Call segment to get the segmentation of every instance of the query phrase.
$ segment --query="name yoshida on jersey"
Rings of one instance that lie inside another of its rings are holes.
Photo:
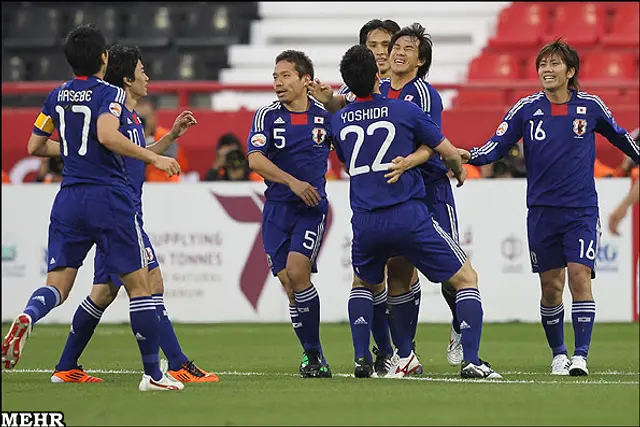
[[[594,179],[595,145],[595,132],[603,135],[607,140],[633,159],[637,165],[639,161],[639,147],[627,131],[618,125],[611,112],[599,97],[591,94],[572,90],[572,96],[566,104],[552,104],[542,91],[520,99],[507,113],[490,140],[481,147],[470,149],[471,157],[470,164],[478,166],[494,162],[504,156],[522,137],[527,174],[527,206],[593,207],[598,205]]]

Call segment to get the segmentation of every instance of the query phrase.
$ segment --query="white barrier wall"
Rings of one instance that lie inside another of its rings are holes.
[[[269,274],[260,238],[261,197],[264,185],[260,183],[200,183],[196,184],[148,184],[144,191],[144,211],[145,227],[155,247],[165,280],[165,299],[171,318],[177,322],[289,322],[287,299],[278,281]],[[531,274],[526,234],[525,180],[478,180],[468,182],[455,192],[458,205],[461,241],[479,274],[486,321],[539,321],[539,287],[537,275]],[[46,282],[46,249],[50,207],[58,188],[53,185],[2,185],[2,321],[12,320],[23,308],[32,291]],[[348,203],[348,182],[329,182],[328,189],[332,211],[331,219],[319,257],[319,273],[312,278],[321,296],[322,318],[325,322],[346,321],[348,297],[352,275],[350,264],[350,211]],[[598,276],[594,283],[598,321],[632,321],[632,244],[631,221],[628,217],[621,225],[622,238],[609,235],[605,225],[598,255]],[[89,293],[93,271],[93,250],[79,273],[75,287],[66,303],[53,311],[42,322],[69,323],[79,302]],[[449,320],[448,308],[440,295],[439,285],[431,284],[422,276],[422,296],[421,322],[445,322]],[[603,225],[614,206],[628,191],[629,181],[625,179],[599,180],[600,209]],[[128,322],[128,299],[123,290],[102,318],[107,322]],[[570,297],[565,291],[565,305],[570,308]],[[570,320],[570,309],[564,311]]]

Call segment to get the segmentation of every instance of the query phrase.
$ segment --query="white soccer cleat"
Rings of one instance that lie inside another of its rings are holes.
[[[572,364],[566,354],[558,354],[553,358],[551,366],[551,375],[562,376],[569,376],[569,368]]]
[[[478,378],[483,379],[499,379],[503,378],[500,374],[494,371],[488,363],[481,360],[481,365],[476,365],[472,363],[464,361],[462,363],[460,376],[463,378],[467,378],[472,379]]]
[[[421,371],[422,367],[414,351],[411,351],[410,355],[402,359],[396,352],[393,356],[391,360],[391,368],[388,374],[383,377],[385,378],[402,378],[408,376],[415,375],[417,371]]]
[[[450,338],[449,343],[447,347],[447,359],[448,363],[452,366],[458,366],[462,363],[463,359],[463,350],[461,342],[461,334],[456,332],[452,324],[450,331]]]
[[[22,352],[27,339],[30,335],[32,328],[32,319],[28,314],[22,313],[15,319],[3,341],[1,351],[1,359],[3,368],[7,369],[11,369],[15,367],[21,358]]]
[[[154,380],[150,375],[143,374],[142,378],[139,384],[139,391],[175,391],[184,389],[184,385],[180,382],[175,381],[171,379],[164,373],[162,377],[159,381]]]
[[[587,362],[586,358],[582,356],[578,356],[574,355],[571,360],[571,365],[569,368],[569,375],[574,376],[588,376]]]

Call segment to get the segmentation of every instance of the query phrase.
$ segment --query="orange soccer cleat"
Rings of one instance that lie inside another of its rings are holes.
[[[183,383],[214,383],[219,381],[219,377],[213,373],[205,371],[195,365],[192,360],[183,364],[179,370],[168,370],[166,373],[176,380]]]
[[[100,378],[92,376],[84,372],[81,366],[76,367],[78,368],[67,370],[61,371],[55,370],[51,378],[51,383],[100,383],[105,381]]]

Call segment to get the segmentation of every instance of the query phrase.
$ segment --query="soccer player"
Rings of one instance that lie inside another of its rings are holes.
[[[336,152],[350,175],[350,201],[352,212],[352,261],[355,278],[349,300],[349,314],[355,353],[355,377],[370,377],[373,372],[369,343],[373,305],[372,289],[384,282],[384,271],[388,258],[395,255],[405,256],[432,281],[446,283],[457,290],[456,302],[458,315],[461,320],[464,355],[460,375],[465,378],[500,378],[498,374],[478,357],[483,314],[476,273],[457,242],[439,226],[424,203],[425,187],[420,170],[410,167],[391,184],[387,183],[388,172],[393,161],[399,157],[405,160],[414,152],[417,144],[426,144],[442,154],[444,162],[453,172],[460,185],[465,181],[466,173],[457,150],[442,134],[438,126],[418,107],[410,103],[384,97],[380,95],[376,62],[372,53],[365,46],[357,45],[349,49],[341,60],[340,69],[343,80],[357,97],[356,101],[332,116],[331,125]],[[393,359],[393,369],[389,376],[402,378],[418,367],[410,336],[404,333],[396,344],[399,348]]]
[[[396,32],[391,36],[389,47],[390,79],[381,79],[380,88],[381,94],[389,98],[405,100],[417,104],[424,112],[429,114],[435,123],[442,129],[442,113],[443,107],[440,95],[429,83],[424,80],[432,65],[432,42],[424,27],[417,22]],[[389,323],[394,341],[398,335],[409,333],[414,344],[419,315],[421,296],[419,278],[416,270],[404,257],[395,257],[389,260],[387,282],[389,295],[390,317]],[[437,153],[420,167],[426,188],[425,202],[437,222],[455,241],[459,241],[458,224],[455,201],[447,173],[447,169]],[[457,316],[455,290],[446,284],[441,284],[441,292],[450,309],[452,316],[449,343],[447,347],[447,359],[450,365],[459,366],[463,359],[459,320]],[[315,95],[324,102],[328,109],[344,106],[350,96],[333,96],[332,92],[317,84],[312,86]],[[423,372],[420,367],[416,373]],[[394,307],[398,315],[394,316]]]
[[[132,194],[148,264],[148,281],[151,288],[153,301],[160,319],[160,332],[159,343],[169,362],[169,376],[180,382],[216,382],[220,379],[214,374],[202,370],[186,357],[182,351],[163,301],[164,284],[158,261],[148,236],[143,227],[142,214],[142,189],[145,178],[145,162],[132,158],[123,158],[127,178]],[[94,262],[94,285],[90,295],[85,298],[76,311],[65,347],[51,379],[53,383],[72,382],[103,382],[100,378],[93,377],[84,372],[78,364],[78,359],[91,338],[105,309],[113,302],[122,283],[118,275],[109,275],[105,273],[105,253],[98,250]],[[147,95],[147,86],[149,78],[145,72],[139,49],[134,46],[114,45],[108,50],[109,58],[105,81],[124,90],[126,94],[126,100],[120,121],[120,132],[138,146],[147,147],[142,123],[135,110],[138,100]],[[161,139],[148,147],[153,152],[161,154],[193,125],[197,123],[190,111],[184,111],[177,118],[170,132]]]
[[[108,56],[104,35],[93,26],[83,25],[72,30],[65,39],[64,50],[67,61],[77,77],[55,88],[49,95],[34,125],[33,133],[28,143],[29,154],[47,157],[60,151],[64,160],[63,181],[51,209],[48,246],[49,255],[47,285],[36,290],[29,299],[23,312],[16,318],[2,344],[2,363],[5,368],[13,368],[19,361],[26,341],[34,324],[66,299],[73,286],[78,270],[94,243],[105,256],[105,273],[120,275],[130,298],[130,322],[142,356],[144,373],[139,385],[139,390],[181,390],[183,385],[171,380],[161,372],[159,364],[159,332],[157,312],[148,284],[146,258],[136,211],[127,182],[122,156],[132,157],[154,165],[172,175],[180,172],[179,164],[173,159],[161,156],[131,142],[118,131],[126,97],[124,90],[106,83],[103,79],[107,66]],[[60,131],[61,147],[47,139],[56,128]]]
[[[264,247],[273,275],[278,277],[288,295],[290,316],[294,330],[304,349],[300,370],[301,377],[331,377],[331,371],[323,355],[319,332],[320,316],[320,305],[318,293],[310,279],[312,272],[317,272],[316,259],[322,243],[328,206],[325,188],[325,176],[330,148],[330,115],[323,106],[307,95],[307,85],[314,77],[313,62],[301,51],[285,50],[276,57],[273,75],[273,84],[278,100],[256,111],[248,140],[248,156],[250,168],[264,178],[267,187],[265,191],[266,202],[263,209],[262,234]]]
[[[578,76],[580,66],[579,55],[570,45],[559,39],[544,46],[537,55],[536,66],[543,90],[521,99],[509,110],[493,136],[483,147],[460,151],[469,163],[478,166],[494,162],[504,156],[513,145],[523,138],[527,175],[528,236],[532,270],[539,274],[542,293],[540,304],[541,321],[553,356],[551,375],[588,376],[587,359],[596,311],[591,282],[595,275],[594,266],[601,234],[597,195],[594,182],[595,132],[600,133],[637,163],[639,159],[638,146],[625,129],[619,127],[608,108],[598,96],[579,91]],[[575,351],[570,361],[564,339],[564,309],[562,298],[566,274],[572,297],[572,319],[575,337]]]

